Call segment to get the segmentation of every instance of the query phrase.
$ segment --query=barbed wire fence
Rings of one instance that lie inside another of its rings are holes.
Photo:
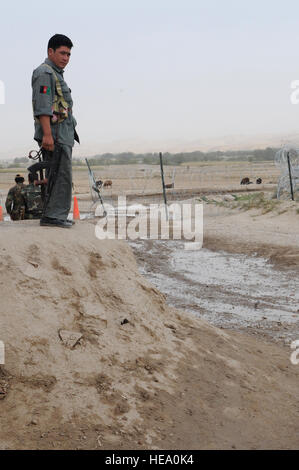
[[[270,191],[274,194],[277,189],[277,181],[284,188],[288,189],[288,183],[285,173],[285,157],[278,162],[236,162],[228,161],[192,163],[178,166],[164,165],[164,172],[167,197],[169,201],[188,199],[196,197],[202,194],[221,194],[244,191]],[[163,202],[161,174],[159,165],[136,164],[130,165],[91,166],[96,178],[104,181],[100,192],[105,204],[116,205],[118,196],[125,196],[130,201],[142,203]],[[87,167],[81,166],[73,168],[73,179],[74,183],[73,194],[78,200],[80,211],[85,212],[90,212],[94,210],[89,185]],[[14,182],[7,176],[1,175],[0,201],[5,215],[5,201],[8,189]],[[295,178],[299,178],[299,170],[296,170],[297,164],[292,159],[292,166]],[[244,177],[248,178],[252,184],[241,186],[240,182]],[[257,178],[262,178],[262,184],[256,185]],[[105,182],[110,180],[112,184],[105,187]],[[299,187],[296,181],[295,190]],[[286,155],[282,151],[281,155]]]
[[[278,181],[277,190],[277,198],[279,199],[281,195],[286,194],[290,195],[293,200],[295,193],[299,191],[299,146],[288,144],[283,147],[276,153],[275,158],[275,164],[280,172],[280,176]]]
[[[167,196],[169,201],[179,199],[189,199],[204,194],[221,194],[244,191],[272,191],[273,195],[276,191],[276,187],[280,172],[273,162],[227,162],[191,164],[176,166],[164,165],[164,174]],[[140,165],[119,165],[104,167],[93,166],[93,169],[96,179],[101,179],[104,183],[100,191],[105,204],[116,205],[118,196],[125,196],[128,200],[141,203],[163,201],[160,165]],[[74,173],[75,192],[78,196],[80,210],[87,212],[90,208],[88,185],[84,184],[85,176],[87,182],[87,172],[82,169]],[[240,182],[244,177],[249,179],[251,184],[241,186]],[[105,187],[105,181],[111,181],[113,185]],[[262,178],[262,184],[255,184],[258,178]],[[85,194],[81,194],[84,187]]]

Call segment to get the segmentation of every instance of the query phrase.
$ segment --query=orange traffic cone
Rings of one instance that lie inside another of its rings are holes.
[[[80,220],[80,214],[79,210],[78,203],[76,196],[74,196],[73,213],[73,219],[76,220]]]
[[[0,221],[3,221],[3,210],[1,205],[0,208]]]

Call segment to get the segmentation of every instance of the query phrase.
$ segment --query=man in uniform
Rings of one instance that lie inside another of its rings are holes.
[[[34,176],[30,171],[28,174],[28,180],[29,184],[21,190],[21,194],[23,198],[24,202],[25,210],[24,219],[41,219],[43,211],[43,204],[41,191],[41,187],[33,183],[37,180],[37,175]]]
[[[8,193],[5,204],[7,212],[10,216],[11,220],[15,221],[24,219],[24,215],[25,211],[24,201],[21,192],[24,187],[25,189],[24,181],[24,177],[18,173],[15,178],[16,185],[11,188]]]
[[[64,69],[69,61],[73,44],[69,38],[60,34],[56,34],[48,42],[48,58],[33,72],[32,79],[33,101],[33,110],[35,121],[35,133],[34,138],[43,149],[43,156],[44,160],[52,163],[55,171],[51,169],[47,174],[49,176],[48,191],[45,204],[44,212],[39,225],[56,226],[67,228],[71,227],[73,222],[66,220],[71,207],[72,187],[72,148],[75,140],[80,141],[75,130],[76,122],[72,112],[73,103],[70,90],[63,78]],[[56,176],[51,178],[51,172]]]

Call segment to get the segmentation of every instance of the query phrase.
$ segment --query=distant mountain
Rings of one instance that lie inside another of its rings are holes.
[[[79,147],[76,143],[73,153],[74,157],[79,157],[92,156],[96,154],[110,153],[118,153],[130,151],[136,153],[157,152],[161,151],[174,153],[183,152],[189,152],[197,150],[205,152],[211,151],[244,150],[262,149],[268,147],[280,147],[287,143],[297,143],[299,147],[299,133],[294,132],[287,134],[271,134],[249,135],[228,135],[220,137],[210,137],[193,140],[176,139],[154,140],[131,139],[106,142],[100,142],[84,143],[84,138],[82,138],[82,143]],[[31,141],[21,146],[14,146],[5,150],[0,149],[0,160],[9,160],[18,157],[23,157],[28,155],[29,150],[37,148],[37,144]]]
[[[215,151],[240,150],[251,150],[261,148],[273,147],[278,148],[288,143],[296,143],[299,147],[299,133],[295,133],[277,135],[273,134],[255,135],[250,136],[246,135],[234,135],[219,137],[210,137],[203,139],[198,139],[191,141],[185,141],[181,139],[173,140],[156,141],[136,140],[126,140],[88,145],[83,145],[74,148],[74,156],[78,157],[83,156],[91,156],[96,154],[109,153],[119,153],[129,151],[136,153],[157,152],[161,151],[170,153],[187,152],[198,150],[205,152]]]

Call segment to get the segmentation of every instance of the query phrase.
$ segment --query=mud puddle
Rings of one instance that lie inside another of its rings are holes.
[[[186,310],[219,327],[241,330],[289,345],[294,340],[299,339],[299,310],[298,271],[291,271],[283,272],[273,268],[264,258],[210,251],[206,249],[190,251],[184,249],[184,243],[176,241],[148,240],[129,241],[137,258],[140,272],[144,275],[162,292],[166,294],[168,304]]]

